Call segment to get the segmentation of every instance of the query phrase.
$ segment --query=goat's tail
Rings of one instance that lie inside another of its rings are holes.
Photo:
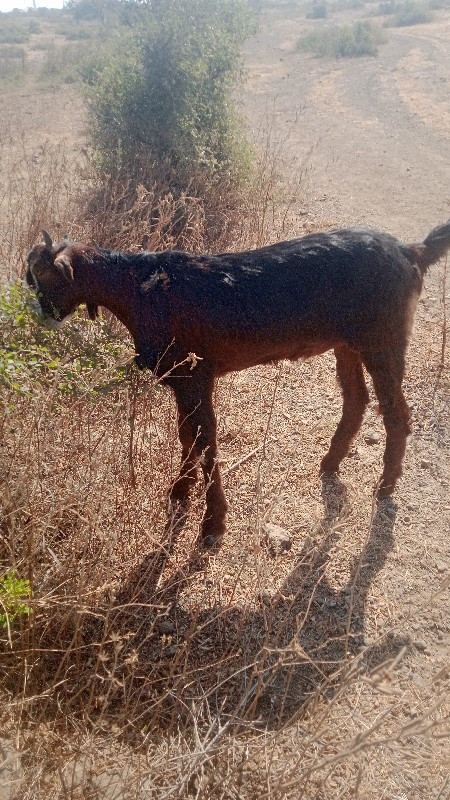
[[[423,275],[429,266],[436,262],[445,255],[450,248],[450,220],[445,223],[438,226],[431,231],[422,244],[415,246],[415,260]]]

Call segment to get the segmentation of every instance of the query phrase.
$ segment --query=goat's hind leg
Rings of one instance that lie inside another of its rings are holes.
[[[364,362],[372,377],[386,432],[386,443],[384,455],[384,467],[379,486],[378,492],[380,496],[388,496],[394,491],[396,483],[402,472],[402,464],[406,448],[407,436],[411,433],[410,412],[402,391],[402,382],[404,371],[404,349],[399,349],[395,352],[371,353],[364,357]]]
[[[361,357],[347,345],[341,345],[335,348],[337,378],[342,388],[343,402],[342,416],[336,431],[332,439],[329,450],[321,462],[320,474],[331,474],[336,473],[343,458],[348,454],[353,440],[360,428],[366,407],[369,402],[369,396],[364,378]]]

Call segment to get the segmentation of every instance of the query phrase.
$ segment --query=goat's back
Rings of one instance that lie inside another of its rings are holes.
[[[361,228],[308,235],[300,239],[282,242],[253,251],[204,256],[173,252],[151,255],[146,274],[142,274],[142,291],[149,303],[164,293],[168,313],[172,315],[177,328],[181,331],[184,325],[207,327],[216,340],[222,336],[235,339],[275,341],[292,337],[326,340],[345,340],[356,345],[363,336],[373,334],[374,327],[392,327],[393,317],[397,326],[401,325],[409,299],[420,292],[423,277],[415,265],[412,250],[389,235]]]

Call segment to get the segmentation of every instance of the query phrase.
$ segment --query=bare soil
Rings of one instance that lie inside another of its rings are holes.
[[[433,226],[449,218],[450,201],[450,11],[441,11],[431,24],[388,31],[388,42],[380,47],[378,58],[320,60],[297,51],[298,39],[314,26],[349,23],[368,11],[334,14],[325,22],[306,21],[294,2],[267,9],[259,32],[247,49],[248,79],[244,111],[252,124],[267,114],[279,139],[286,138],[287,175],[304,167],[308,192],[293,224],[307,229],[312,220],[335,227],[359,224],[384,229],[405,240],[421,240]],[[446,320],[443,264],[431,270],[419,308],[408,360],[405,390],[414,418],[414,432],[409,441],[403,479],[389,508],[379,505],[371,522],[371,485],[380,468],[383,438],[375,445],[367,443],[367,429],[383,430],[372,409],[340,476],[349,494],[337,527],[339,531],[327,556],[325,605],[339,604],[351,584],[366,643],[389,631],[395,635],[383,654],[393,653],[403,642],[408,648],[391,688],[402,701],[401,715],[416,714],[426,709],[435,677],[450,661],[448,602],[450,503],[450,394],[448,350],[441,365],[441,344]],[[300,523],[299,545],[310,528],[315,496],[317,520],[321,506],[311,454],[324,449],[338,412],[337,396],[332,389],[332,360],[325,356],[320,362],[286,367],[272,431],[276,442],[269,458],[272,471],[278,459],[287,472],[287,455],[296,453],[297,461],[280,505],[269,513],[272,520],[292,528]],[[361,757],[366,773],[360,797],[425,798],[449,794],[444,772],[437,769],[439,746],[422,766],[412,754],[395,758]],[[352,559],[359,552],[361,572],[356,579]],[[297,571],[290,563],[284,586],[292,581]],[[374,701],[371,696],[359,702],[359,711]],[[312,467],[305,485],[304,460]],[[326,530],[327,512],[318,527]],[[380,713],[395,702],[390,696]],[[344,721],[351,736],[352,722]]]
[[[442,357],[445,318],[444,265],[432,267],[419,308],[409,355],[404,388],[415,420],[404,466],[404,476],[393,499],[374,504],[373,488],[381,469],[384,435],[374,400],[350,456],[345,460],[339,481],[323,486],[317,470],[340,415],[340,394],[335,384],[333,356],[251,370],[221,380],[217,393],[219,435],[230,507],[227,538],[221,551],[182,585],[174,615],[179,637],[189,626],[190,609],[208,593],[222,611],[223,627],[204,648],[225,646],[236,608],[246,609],[241,641],[249,659],[261,648],[269,616],[272,633],[266,647],[283,648],[297,631],[299,646],[312,663],[334,664],[336,671],[350,653],[363,652],[367,667],[368,683],[334,703],[334,722],[320,744],[331,758],[348,747],[348,757],[314,796],[324,800],[359,796],[365,800],[421,800],[448,797],[448,695],[439,691],[450,666],[449,576],[450,560],[450,378],[447,350]],[[285,235],[299,235],[313,225],[332,227],[360,224],[382,228],[406,240],[420,240],[450,213],[450,11],[439,11],[433,24],[392,31],[377,58],[321,62],[296,50],[299,37],[316,23],[306,20],[295,3],[282,3],[263,12],[260,30],[247,47],[248,77],[243,105],[250,129],[258,140],[266,123],[284,143],[286,182],[294,172],[304,171],[304,195],[295,201]],[[83,110],[74,86],[52,93],[9,92],[0,97],[1,115],[22,119],[36,148],[48,137],[57,142],[62,136],[76,152],[83,146]],[[288,686],[275,686],[265,696],[260,709],[261,723],[274,730],[279,720],[296,716],[320,676],[320,668],[300,671]],[[283,764],[292,762],[302,739],[301,723],[282,728],[273,757],[273,775],[283,775]],[[259,543],[263,520],[282,525],[293,537],[290,552],[269,557]],[[133,542],[133,559],[125,549],[116,556],[118,575],[122,580],[146,551],[145,535]],[[198,531],[199,513],[195,508],[173,559],[180,566]],[[379,747],[358,749],[356,737],[370,721],[378,725]],[[428,744],[408,733],[412,721],[425,716],[431,730]],[[254,782],[255,796],[262,796],[257,764],[246,777],[247,791]],[[334,14],[330,22],[354,20],[359,13]],[[394,672],[379,666],[400,656]],[[213,656],[198,652],[200,666]],[[400,737],[395,748],[389,746],[390,737]]]

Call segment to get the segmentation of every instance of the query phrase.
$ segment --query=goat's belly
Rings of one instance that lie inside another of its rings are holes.
[[[266,343],[243,343],[238,347],[228,347],[226,354],[222,349],[221,357],[215,360],[220,374],[249,368],[257,365],[275,363],[283,359],[294,361],[305,359],[324,353],[338,344],[337,340],[308,341]]]
[[[288,359],[294,361],[301,359],[307,359],[311,357],[321,355],[336,346],[337,341],[326,341],[310,342],[310,341],[297,348],[291,355],[287,356]]]

